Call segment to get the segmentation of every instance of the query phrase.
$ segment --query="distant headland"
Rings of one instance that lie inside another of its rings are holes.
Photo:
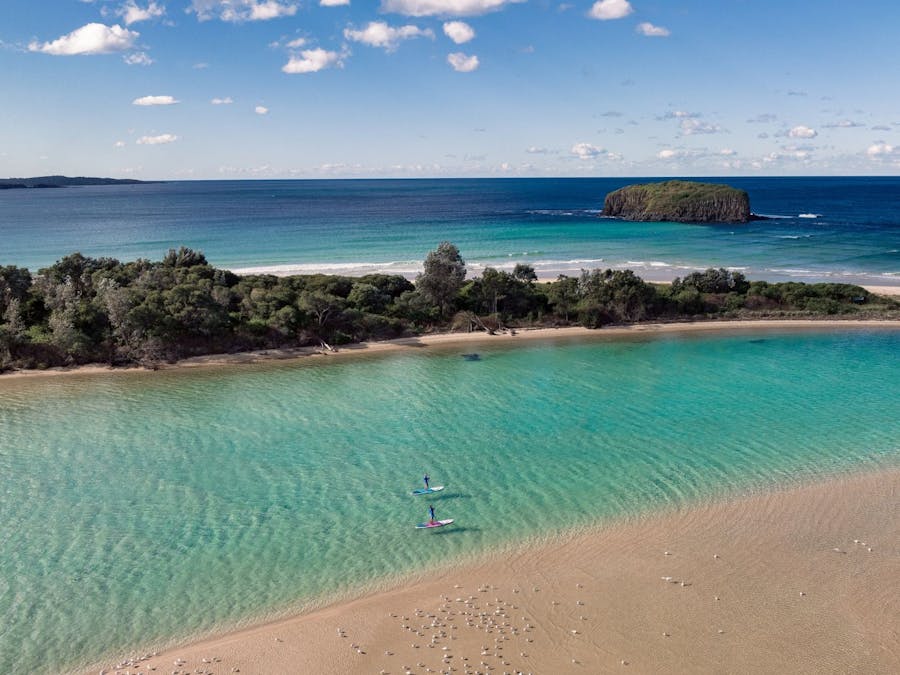
[[[744,223],[762,218],[751,213],[748,193],[726,185],[677,180],[662,182],[630,185],[606,194],[602,215],[636,221],[662,221],[692,223]]]
[[[123,185],[155,183],[160,181],[145,181],[133,179],[119,179],[99,177],[70,177],[58,175],[26,178],[16,178],[0,179],[0,189],[53,188],[76,186]]]

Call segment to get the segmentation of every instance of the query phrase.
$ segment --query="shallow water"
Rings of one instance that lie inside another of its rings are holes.
[[[336,362],[0,381],[0,672],[54,672],[121,651],[272,614],[348,587],[362,588],[392,574],[419,570],[506,543],[618,517],[900,461],[900,332],[850,330],[831,333],[676,337],[663,335],[625,341],[549,342],[483,350],[477,362],[461,358],[471,348]],[[425,517],[430,502],[441,517],[457,519],[455,527],[426,534],[411,527]],[[430,501],[408,495],[426,470],[446,490]]]

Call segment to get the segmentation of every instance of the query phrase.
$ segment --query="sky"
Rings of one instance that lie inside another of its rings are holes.
[[[89,0],[0,0],[0,177],[58,174],[167,179],[549,176],[900,175],[900,3],[890,0],[715,0]]]

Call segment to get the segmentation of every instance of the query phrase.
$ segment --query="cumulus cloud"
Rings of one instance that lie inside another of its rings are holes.
[[[304,50],[298,55],[292,55],[287,63],[282,67],[282,71],[289,74],[303,74],[316,72],[333,67],[342,67],[344,56],[340,53],[319,48]]]
[[[875,160],[879,160],[896,156],[900,158],[900,149],[897,148],[885,142],[876,142],[867,148],[866,153],[869,158]]]
[[[350,4],[350,0],[320,0],[320,5],[324,7],[346,6]]]
[[[132,48],[139,34],[118,25],[108,26],[98,23],[89,23],[53,41],[41,43],[37,41],[30,42],[27,49],[32,52],[39,52],[54,55],[83,55],[104,54],[125,51]]]
[[[118,149],[126,147],[126,143],[123,141],[119,140],[114,143],[114,147]]]
[[[269,113],[269,109],[266,107],[261,105],[257,105],[254,109],[254,112],[258,115],[266,115]]]
[[[730,148],[724,148],[719,151],[719,155],[726,156],[733,156],[737,154],[738,153],[734,150]]]
[[[215,97],[209,102],[213,105],[228,105],[233,103],[233,99],[230,97],[222,97],[224,98]]]
[[[549,152],[547,148],[534,146],[531,146],[525,150],[529,154],[546,154]]]
[[[424,16],[475,16],[502,9],[509,4],[524,2],[526,0],[381,0],[381,11],[419,17]]]
[[[468,24],[461,21],[451,21],[443,23],[443,31],[455,44],[462,44],[472,40],[475,36],[475,30]]]
[[[644,36],[653,37],[666,37],[670,35],[670,31],[666,27],[657,26],[649,22],[642,22],[636,27],[636,31]]]
[[[602,155],[606,154],[606,150],[589,143],[581,142],[572,146],[570,153],[582,160],[586,160],[593,159]]]
[[[599,0],[593,4],[588,15],[592,18],[602,20],[612,20],[624,18],[629,15],[634,11],[628,0]]]
[[[657,158],[662,160],[666,160],[675,159],[679,157],[683,154],[681,151],[672,149],[663,149],[657,153]]]
[[[306,45],[307,41],[305,38],[301,37],[290,41],[285,44],[286,47],[293,49],[297,49]]]
[[[467,55],[461,52],[456,52],[448,55],[447,59],[448,63],[452,66],[455,71],[467,73],[476,70],[479,66],[479,58],[475,55]]]
[[[178,140],[178,136],[168,133],[155,136],[143,136],[135,142],[139,145],[155,145],[172,143]]]
[[[391,27],[386,22],[374,21],[361,30],[346,28],[343,33],[345,38],[350,41],[362,43],[372,47],[378,47],[383,48],[387,51],[393,51],[397,49],[401,41],[418,37],[424,37],[435,38],[432,29],[422,29],[414,25],[406,25],[398,27]]]
[[[687,135],[710,134],[718,133],[722,131],[721,126],[692,117],[682,119],[679,124],[682,134]]]
[[[298,9],[296,4],[282,0],[192,0],[191,6],[187,11],[195,13],[199,21],[204,21],[217,18],[223,21],[235,23],[250,21],[268,20],[281,17],[295,15]]]
[[[799,125],[792,128],[788,131],[788,136],[791,138],[814,138],[818,135],[817,131],[809,127],[803,125]]]
[[[153,64],[154,60],[145,52],[136,52],[123,56],[124,62],[129,65],[137,65],[148,66]]]
[[[171,105],[179,103],[179,101],[170,95],[150,95],[138,98],[132,100],[132,104],[138,106],[150,106]]]
[[[142,8],[133,0],[129,0],[116,11],[116,15],[121,17],[126,25],[157,18],[165,14],[165,8],[155,2],[150,2],[147,6]]]

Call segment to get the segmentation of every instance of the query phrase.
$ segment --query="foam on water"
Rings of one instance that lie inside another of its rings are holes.
[[[639,339],[634,341],[532,344],[484,351],[476,362],[460,357],[472,348],[331,363],[12,380],[0,381],[0,672],[53,672],[125,651],[296,608],[325,595],[366,587],[390,575],[426,570],[454,559],[531,537],[678,504],[900,460],[899,332],[851,332],[824,334]],[[411,525],[423,519],[428,500],[409,496],[423,470],[447,488],[432,500],[439,517],[457,519],[454,528],[438,533],[440,546],[426,546]]]

